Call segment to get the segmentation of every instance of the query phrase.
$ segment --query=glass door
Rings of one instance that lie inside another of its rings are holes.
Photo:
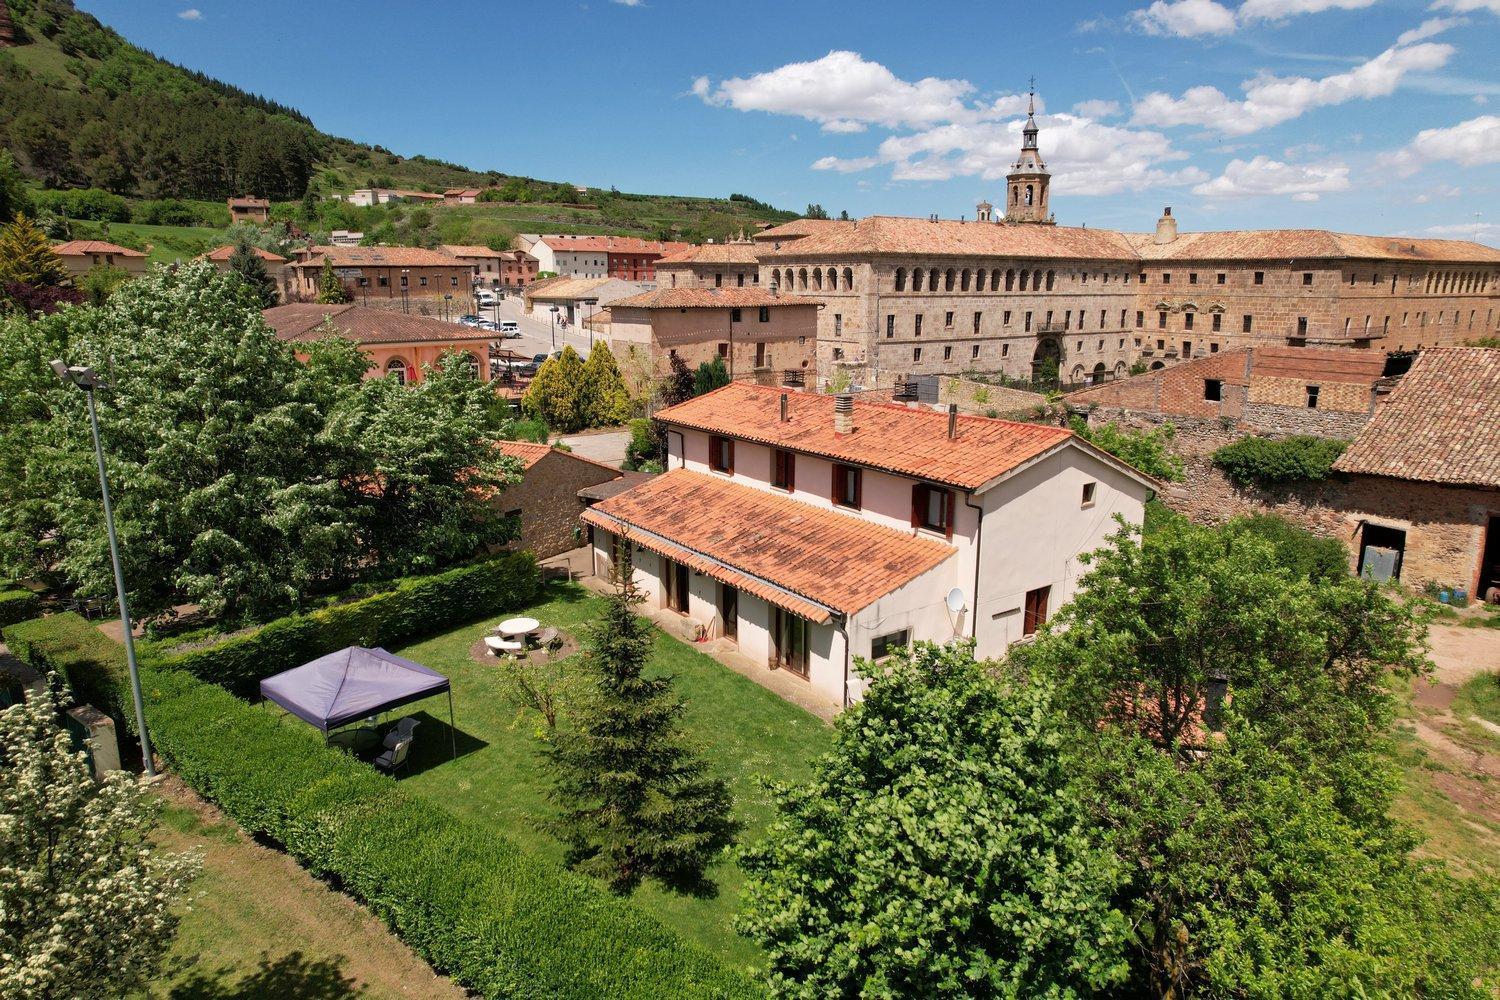
[[[775,643],[775,662],[778,667],[788,670],[805,678],[808,674],[807,620],[776,607],[773,616],[773,632]]]

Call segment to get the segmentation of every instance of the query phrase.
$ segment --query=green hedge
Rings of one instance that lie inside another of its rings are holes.
[[[40,601],[36,594],[23,588],[14,588],[0,584],[0,627],[24,621],[38,616],[40,608]]]
[[[100,632],[95,624],[71,611],[14,624],[0,631],[0,636],[14,655],[42,671],[55,671],[67,682],[76,698],[116,717],[123,717],[122,706],[128,704],[127,671],[123,647]]]
[[[146,667],[142,672],[147,716],[157,751],[184,780],[219,805],[245,829],[281,844],[310,871],[335,883],[370,908],[433,966],[484,997],[738,998],[758,995],[747,979],[668,930],[630,901],[613,896],[601,886],[522,850],[507,838],[402,791],[395,781],[322,742],[317,731],[294,720],[250,706],[221,688],[181,672]],[[75,658],[83,649],[73,623],[56,616],[27,624],[25,653],[38,667]],[[119,646],[104,639],[109,649],[89,641],[98,676],[108,676],[124,658]]]
[[[247,695],[255,690],[259,680],[350,645],[395,647],[489,615],[510,611],[534,602],[540,594],[540,576],[533,556],[520,551],[432,576],[403,581],[390,590],[352,602],[278,619],[250,633],[235,636],[217,644],[179,653],[153,645],[149,657],[161,668],[181,670]]]
[[[1242,485],[1258,484],[1267,485],[1293,482],[1325,480],[1329,475],[1334,462],[1348,446],[1348,441],[1327,439],[1310,436],[1295,436],[1280,440],[1256,437],[1246,437],[1215,451],[1211,459],[1234,481]]]

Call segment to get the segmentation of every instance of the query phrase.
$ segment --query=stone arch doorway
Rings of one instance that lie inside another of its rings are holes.
[[[1059,380],[1062,360],[1062,351],[1060,343],[1054,338],[1044,338],[1038,340],[1032,359],[1032,379],[1037,382],[1055,382]]]

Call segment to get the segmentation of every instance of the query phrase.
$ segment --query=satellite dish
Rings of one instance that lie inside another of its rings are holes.
[[[957,614],[965,610],[965,599],[963,591],[959,588],[953,588],[947,595],[945,601],[948,608],[952,613]]]

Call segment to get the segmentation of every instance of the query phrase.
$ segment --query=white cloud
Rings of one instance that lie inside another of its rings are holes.
[[[981,113],[965,102],[975,89],[966,81],[929,77],[913,82],[901,80],[880,63],[868,61],[855,52],[835,50],[816,60],[790,64],[748,77],[726,79],[713,88],[694,86],[694,92],[709,103],[745,111],[758,111],[799,116],[821,124],[826,131],[850,132],[870,123],[890,128],[927,126],[941,121],[976,120]]]
[[[1288,196],[1297,201],[1316,201],[1321,194],[1344,191],[1350,187],[1349,166],[1335,162],[1312,164],[1288,164],[1260,155],[1248,161],[1237,159],[1231,161],[1220,176],[1195,186],[1192,193],[1211,198],[1232,198],[1278,196]]]
[[[1235,15],[1231,10],[1213,0],[1157,0],[1147,8],[1133,11],[1130,16],[1135,25],[1147,34],[1186,37],[1232,34],[1236,26]]]
[[[1454,185],[1436,185],[1427,188],[1415,198],[1416,203],[1425,204],[1438,199],[1457,197],[1462,193],[1462,189]]]
[[[1310,109],[1393,94],[1407,73],[1437,69],[1446,64],[1456,50],[1451,45],[1427,42],[1409,46],[1395,45],[1351,70],[1318,79],[1262,75],[1243,82],[1244,100],[1231,100],[1214,86],[1193,87],[1177,98],[1161,92],[1149,93],[1135,104],[1133,123],[1156,127],[1180,125],[1202,125],[1227,135],[1244,135],[1297,118]]]
[[[1245,0],[1238,12],[1239,20],[1243,23],[1260,20],[1277,21],[1299,15],[1320,13],[1331,9],[1352,10],[1367,8],[1378,0]]]
[[[1432,5],[1431,9],[1438,10],[1449,10],[1459,13],[1466,13],[1484,11],[1500,16],[1500,0],[1437,0]]]
[[[1403,176],[1415,174],[1425,165],[1437,160],[1452,161],[1466,167],[1500,163],[1500,116],[1484,115],[1447,127],[1422,130],[1406,147],[1381,157],[1380,162]]]
[[[1118,101],[1094,99],[1084,101],[1074,105],[1073,112],[1079,116],[1096,120],[1113,116],[1120,112],[1121,106]]]
[[[178,18],[188,21],[199,21],[205,17],[200,10],[196,8],[188,8],[178,13]]]
[[[1455,27],[1463,25],[1468,23],[1467,19],[1460,17],[1438,17],[1425,20],[1416,28],[1404,32],[1397,38],[1396,46],[1406,45],[1429,38]]]
[[[633,8],[646,6],[643,0],[613,0],[611,1],[619,5]]]
[[[830,170],[842,173],[849,173],[858,172],[870,169],[876,166],[882,161],[877,157],[841,158],[832,155],[823,157],[811,163],[811,168],[815,170]]]
[[[1500,223],[1472,221],[1471,222],[1430,226],[1423,230],[1423,234],[1434,237],[1475,241],[1495,246],[1500,246]]]

